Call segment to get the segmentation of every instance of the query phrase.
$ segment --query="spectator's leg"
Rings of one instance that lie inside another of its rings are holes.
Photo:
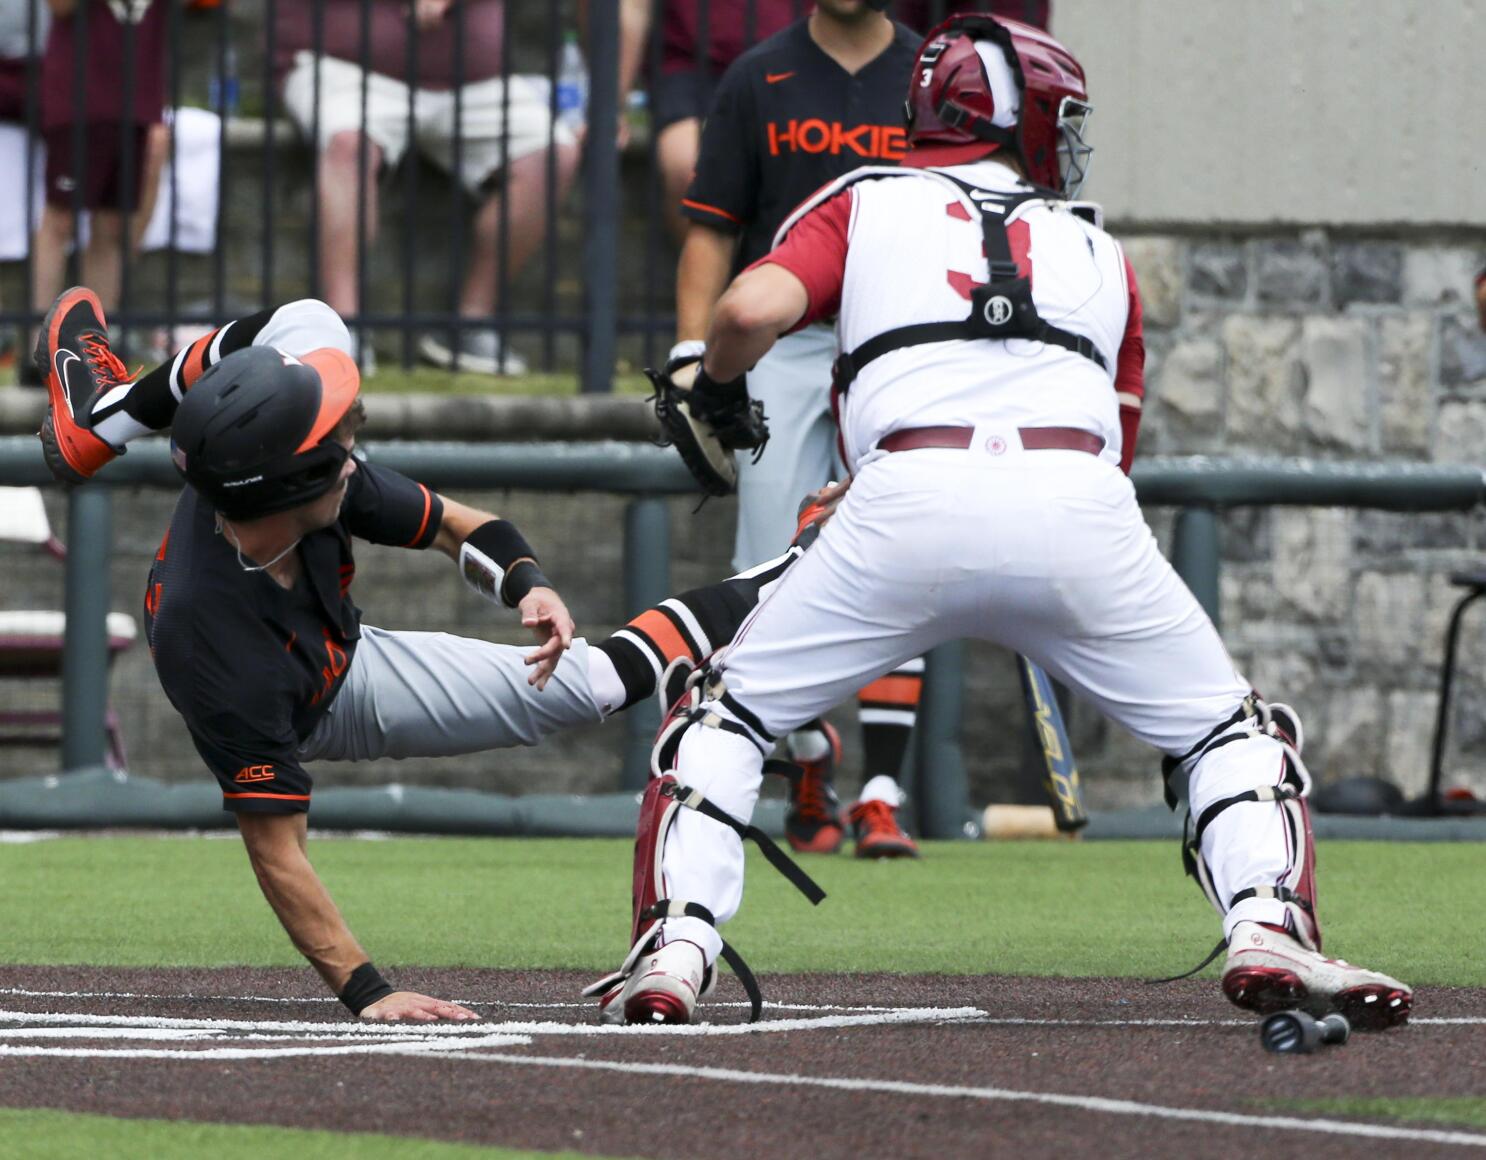
[[[662,179],[665,220],[667,229],[678,244],[684,241],[688,221],[681,214],[681,202],[690,183],[696,165],[700,138],[700,121],[696,118],[686,118],[668,125],[659,135],[656,142],[656,156]]]
[[[356,131],[342,131],[331,136],[319,159],[320,267],[325,301],[343,316],[359,313],[357,294],[357,268],[358,169],[362,136]],[[374,141],[366,142],[366,189],[364,242],[369,247],[375,239],[378,209],[376,178],[384,152]]]
[[[170,151],[170,130],[165,124],[154,124],[147,128],[143,142],[143,166],[141,173],[138,207],[131,221],[131,252],[138,255],[143,237],[153,214],[159,193],[160,182],[164,166]]]
[[[44,315],[63,288],[66,271],[68,249],[72,241],[74,230],[73,214],[69,210],[47,203],[42,210],[33,247],[33,284],[32,305],[38,314]]]
[[[95,209],[90,214],[90,236],[82,261],[82,281],[97,294],[106,314],[112,314],[119,306],[122,266],[120,248],[123,229],[123,217],[117,210]]]
[[[546,238],[547,214],[562,204],[571,187],[579,166],[580,152],[576,145],[558,144],[555,151],[555,190],[547,187],[547,150],[529,153],[510,164],[503,194],[492,195],[481,207],[475,219],[473,245],[459,306],[463,317],[489,317],[495,310],[501,279],[497,273],[502,223],[507,213],[510,231],[507,242],[505,280],[514,278]]]

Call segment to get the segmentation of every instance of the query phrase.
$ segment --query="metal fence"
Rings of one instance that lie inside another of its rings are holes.
[[[324,297],[347,318],[364,349],[409,367],[425,357],[481,370],[495,346],[534,369],[578,374],[584,391],[610,390],[615,372],[658,359],[672,341],[676,240],[667,202],[676,196],[659,163],[649,93],[660,78],[688,70],[705,94],[728,58],[810,9],[806,0],[575,0],[539,5],[460,0],[428,26],[401,0],[83,0],[71,17],[51,18],[46,0],[13,0],[0,6],[0,129],[9,162],[0,172],[16,238],[0,256],[16,265],[0,279],[0,328],[25,336],[58,289],[83,280],[99,289],[125,359],[145,362],[176,348],[175,327],[195,331],[296,296]],[[920,32],[954,9],[987,6],[958,0],[893,0],[891,13]],[[388,88],[386,74],[429,75],[449,86],[442,106],[408,86]],[[1006,13],[1040,20],[1046,0],[993,0]],[[348,86],[337,61],[347,56],[366,66]],[[395,165],[389,136],[413,142]],[[339,130],[380,123],[377,138]],[[162,106],[170,131],[151,129]]]
[[[1135,466],[1134,477],[1143,505],[1177,510],[1169,552],[1183,576],[1211,613],[1217,616],[1221,561],[1232,557],[1220,543],[1220,516],[1246,506],[1371,509],[1376,512],[1477,512],[1486,493],[1480,470],[1468,467],[1194,459],[1148,461]],[[535,491],[576,490],[625,496],[623,579],[627,616],[671,593],[671,531],[666,495],[691,492],[691,482],[673,456],[651,447],[618,445],[481,445],[381,444],[371,450],[377,460],[444,490],[514,487]],[[104,751],[103,725],[107,687],[108,562],[113,534],[112,485],[179,486],[164,445],[145,443],[103,472],[102,483],[71,492],[65,606],[68,618],[63,691],[65,730],[62,767],[69,770],[99,765]],[[965,709],[962,682],[966,647],[952,643],[933,654],[918,731],[913,792],[921,832],[933,838],[960,834],[970,811],[969,781],[960,744]],[[638,707],[626,714],[624,763],[598,778],[595,789],[642,786],[656,720],[652,709]],[[47,478],[30,439],[0,438],[0,483],[38,484]],[[1474,539],[1430,560],[1434,568],[1448,570],[1476,554]],[[1282,617],[1259,635],[1260,646],[1271,652],[1276,632],[1299,648],[1299,638]],[[1416,649],[1425,680],[1439,668],[1432,635]],[[1370,558],[1364,569],[1375,576],[1382,565]]]

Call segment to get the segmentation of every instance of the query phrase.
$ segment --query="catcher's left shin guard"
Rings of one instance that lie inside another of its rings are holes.
[[[1304,735],[1298,717],[1288,705],[1269,705],[1252,694],[1229,719],[1219,724],[1203,740],[1179,758],[1165,759],[1168,805],[1176,806],[1170,780],[1180,767],[1194,767],[1216,749],[1266,736],[1279,744],[1282,751],[1281,775],[1277,784],[1265,784],[1210,802],[1196,818],[1189,807],[1185,818],[1182,857],[1185,873],[1194,878],[1219,915],[1226,917],[1233,907],[1251,898],[1271,898],[1284,904],[1284,928],[1305,947],[1318,952],[1321,948],[1321,934],[1317,918],[1313,835],[1306,798],[1311,790],[1311,778],[1299,754]],[[1287,867],[1273,884],[1247,887],[1226,899],[1220,895],[1202,849],[1203,836],[1219,815],[1235,805],[1271,801],[1280,810],[1286,829]],[[1221,939],[1206,959],[1191,971],[1173,978],[1184,978],[1208,965],[1227,945],[1226,939]]]

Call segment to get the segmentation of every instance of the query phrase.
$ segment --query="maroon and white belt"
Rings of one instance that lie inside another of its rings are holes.
[[[964,426],[928,426],[898,429],[878,440],[877,448],[889,452],[897,452],[930,448],[968,449],[974,440],[975,428]],[[1098,456],[1105,447],[1105,440],[1100,436],[1082,429],[1067,427],[1021,427],[1016,430],[1024,450],[1075,450]],[[995,453],[999,451],[994,444],[1003,437],[993,435],[988,437],[987,449]],[[1004,442],[999,450],[1005,450]]]

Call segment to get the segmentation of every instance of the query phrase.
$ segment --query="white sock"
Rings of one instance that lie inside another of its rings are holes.
[[[831,748],[829,738],[822,729],[802,729],[789,734],[786,744],[788,753],[793,760],[808,762],[820,761],[826,757]]]
[[[894,808],[902,806],[903,794],[896,781],[890,775],[876,775],[864,784],[858,798],[859,801],[882,801]]]
[[[591,647],[587,650],[589,687],[596,706],[605,717],[612,714],[617,706],[624,704],[627,694],[623,683],[612,661],[602,649]]]
[[[95,422],[91,430],[96,436],[116,449],[120,449],[133,439],[152,433],[152,429],[141,423],[125,411],[119,410]]]

